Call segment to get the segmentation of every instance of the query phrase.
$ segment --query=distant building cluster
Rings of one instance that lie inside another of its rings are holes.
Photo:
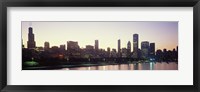
[[[159,49],[155,51],[155,43],[147,41],[142,41],[141,44],[141,48],[139,48],[139,35],[137,34],[133,34],[133,37],[132,46],[133,51],[131,51],[131,41],[128,41],[127,43],[127,47],[121,47],[121,41],[119,38],[117,41],[117,49],[113,48],[107,47],[107,50],[99,48],[99,40],[94,40],[94,45],[86,45],[85,48],[80,48],[80,47],[77,41],[67,41],[66,44],[67,45],[63,44],[58,47],[59,46],[51,46],[50,48],[50,44],[48,41],[44,42],[44,46],[42,47],[36,47],[36,43],[34,39],[33,29],[34,28],[30,27],[28,29],[28,35],[27,48],[24,48],[24,44],[23,46],[23,50],[30,50],[39,53],[46,53],[43,55],[49,56],[47,57],[51,57],[66,58],[64,59],[71,58],[133,58],[138,59],[163,60],[178,60],[178,46],[172,50],[162,49],[164,50]]]

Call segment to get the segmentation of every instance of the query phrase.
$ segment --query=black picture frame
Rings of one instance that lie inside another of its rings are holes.
[[[200,87],[199,83],[200,79],[199,66],[199,56],[198,58],[199,50],[198,48],[200,43],[198,35],[200,35],[200,32],[198,32],[200,27],[200,16],[200,0],[1,0],[0,3],[0,90],[3,92],[36,92],[34,91],[41,92],[62,92],[66,91],[71,92],[94,92],[92,91],[101,92],[135,92],[199,92]],[[177,85],[132,85],[134,86],[128,85],[117,85],[119,86],[111,85],[86,85],[88,86],[80,85],[76,86],[70,85],[63,86],[57,85],[47,86],[49,85],[41,85],[43,86],[37,85],[7,85],[7,31],[7,7],[69,7],[67,6],[74,7],[193,7],[193,36],[194,50],[193,55],[194,53],[193,60],[194,64],[193,73],[194,74],[193,81],[194,85],[183,85],[185,86]]]

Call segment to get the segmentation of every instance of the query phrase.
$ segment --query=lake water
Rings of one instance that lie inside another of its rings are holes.
[[[65,68],[60,69],[62,70],[178,70],[178,64],[175,62],[168,62],[170,63],[164,62],[150,62],[148,63],[143,63],[127,64],[111,65],[97,66],[81,67]]]

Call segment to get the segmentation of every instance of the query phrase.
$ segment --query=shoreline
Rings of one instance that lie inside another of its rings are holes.
[[[95,64],[89,63],[91,64],[85,64],[71,65],[64,65],[50,66],[46,66],[32,67],[27,67],[21,69],[23,70],[52,70],[56,69],[69,68],[83,67],[96,66],[112,65],[114,65],[127,64],[131,64],[146,63],[151,63],[151,62],[129,62],[131,63],[127,62],[129,63],[109,63],[111,64],[105,63],[101,63]],[[155,62],[153,60],[152,63],[161,63],[163,62]],[[170,63],[168,62],[164,61],[166,62],[164,63]],[[178,62],[174,62],[177,64],[178,64]]]

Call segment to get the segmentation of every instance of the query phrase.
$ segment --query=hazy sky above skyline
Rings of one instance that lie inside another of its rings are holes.
[[[129,40],[131,43],[131,50],[133,50],[133,34],[137,33],[138,35],[139,33],[139,48],[141,48],[141,42],[144,41],[148,41],[151,43],[155,43],[155,47],[157,51],[157,49],[162,49],[166,48],[171,50],[177,46],[178,46],[178,22],[174,21],[161,21],[149,22],[151,21],[143,22],[136,21],[128,22],[116,22],[83,22],[47,22],[49,21],[43,22],[31,22],[25,21],[27,22],[22,22],[22,35],[23,43],[27,48],[28,34],[28,28],[31,27],[33,28],[33,32],[35,36],[36,45],[37,47],[41,46],[44,47],[44,42],[46,41],[50,43],[50,47],[55,46],[59,46],[64,44],[66,45],[67,41],[78,41],[78,43],[81,48],[85,48],[86,45],[93,45],[94,47],[95,41],[95,40],[99,40],[99,48],[107,49],[107,47],[113,48],[117,49],[117,40],[120,39],[121,41],[121,48],[126,47],[127,49],[127,44]]]

